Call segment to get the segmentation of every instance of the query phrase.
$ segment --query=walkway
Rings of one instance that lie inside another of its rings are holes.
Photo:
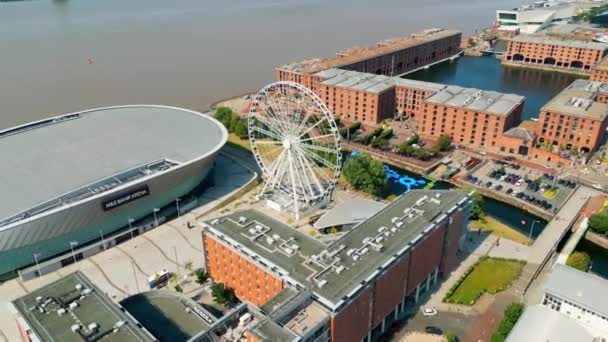
[[[578,226],[573,227],[574,233],[570,237],[568,241],[561,251],[557,259],[557,263],[564,264],[572,252],[573,252],[580,241],[586,234],[588,227],[587,221],[586,217]]]

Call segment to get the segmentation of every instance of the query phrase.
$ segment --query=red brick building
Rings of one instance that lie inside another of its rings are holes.
[[[608,82],[608,58],[604,58],[597,64],[591,68],[590,78],[589,78],[591,81]]]
[[[579,79],[575,81],[545,105],[541,109],[537,128],[538,142],[551,144],[557,148],[569,150],[573,147],[584,152],[594,151],[603,141],[608,120],[608,106],[607,102],[608,94],[608,84]]]
[[[443,90],[447,86],[440,84],[399,78],[395,78],[395,101],[396,105],[395,112],[395,117],[411,117],[416,118],[425,100],[439,91]]]
[[[454,143],[483,148],[496,148],[499,138],[506,130],[519,124],[525,98],[517,95],[500,93],[456,86],[447,86],[447,87],[424,100],[417,115],[419,135],[426,138],[435,139],[442,135],[452,135]]]
[[[278,67],[275,72],[275,80],[280,81],[292,81],[297,82],[316,92],[316,81],[313,75],[320,71],[335,68],[388,76],[396,76],[453,56],[460,53],[461,32],[453,30],[437,29],[427,29],[413,34],[409,37],[389,39],[377,43],[372,47],[355,47],[338,51],[335,59],[311,59]]]
[[[282,279],[283,289],[273,298],[259,300],[260,309],[272,318],[274,332],[267,330],[267,334],[279,334],[276,326],[281,326],[304,340],[326,337],[332,341],[371,341],[381,335],[443,274],[447,274],[457,266],[458,260],[456,254],[462,242],[471,208],[470,194],[458,191],[410,191],[332,244],[325,244],[299,231],[255,211],[245,211],[207,222],[203,233],[206,267],[215,281],[232,281],[235,287],[246,288],[246,273],[263,274],[264,281],[251,282],[255,294],[257,286],[276,290],[277,279]],[[302,311],[307,309],[308,322],[291,325],[288,321]],[[244,300],[259,298],[249,290],[236,292]],[[251,341],[260,341],[264,332],[259,331],[249,336]],[[311,305],[317,305],[316,314],[312,314]]]
[[[587,40],[570,39],[559,39],[558,36],[540,35],[518,35],[509,40],[506,52],[503,58],[503,63],[508,64],[517,64],[529,66],[538,66],[553,67],[559,69],[570,69],[579,71],[588,72],[604,57],[608,51],[608,45]]]

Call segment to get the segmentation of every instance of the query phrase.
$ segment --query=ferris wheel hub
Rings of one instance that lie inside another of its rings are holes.
[[[283,140],[282,144],[284,149],[290,149],[292,143],[291,142],[289,138],[288,138],[284,140]]]

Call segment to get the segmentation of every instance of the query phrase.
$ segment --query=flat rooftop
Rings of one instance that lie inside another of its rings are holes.
[[[330,313],[318,303],[313,300],[309,305],[300,310],[297,315],[292,318],[283,325],[297,335],[302,336],[307,333],[310,327],[314,327],[321,322],[329,319]]]
[[[206,222],[206,231],[227,243],[289,281],[290,279],[312,290],[315,294],[334,305],[358,292],[364,282],[370,280],[395,259],[395,255],[404,253],[437,226],[434,221],[466,202],[469,194],[463,191],[415,190],[406,193],[341,238],[327,245],[285,224],[254,210],[247,210]]]
[[[179,108],[155,106],[129,106],[99,109],[48,119],[6,130],[0,132],[0,155],[10,163],[0,163],[0,222],[9,217],[20,214],[48,201],[81,188],[86,188],[102,179],[157,161],[166,159],[178,165],[215,152],[221,148],[227,139],[227,132],[220,123],[206,115]]]
[[[361,91],[377,94],[393,89],[395,85],[393,78],[388,76],[352,71],[342,71],[344,72],[338,73],[333,77],[326,79],[320,83],[324,85]],[[338,69],[329,69],[333,71]]]
[[[250,333],[258,337],[262,341],[274,342],[277,341],[285,342],[294,341],[300,338],[286,328],[282,327],[278,324],[271,320],[267,318],[257,323],[254,327],[249,330],[249,334]]]
[[[542,107],[540,111],[555,112],[586,118],[600,120],[604,120],[608,114],[608,104],[596,102],[595,97],[599,94],[603,94],[608,93],[608,84],[581,79],[577,79]]]
[[[569,301],[601,315],[608,317],[608,298],[605,294],[605,289],[608,288],[608,281],[600,277],[590,273],[582,272],[568,266],[557,263],[546,281],[544,288],[546,292]]]
[[[358,223],[368,219],[382,209],[385,205],[383,203],[363,198],[354,198],[338,204],[333,208],[322,215],[314,224],[315,228],[320,229]]]
[[[384,55],[435,40],[444,38],[455,35],[461,34],[462,32],[455,30],[432,28],[414,33],[407,37],[387,39],[379,42],[375,45],[370,47],[355,47],[344,49],[337,52],[343,56],[332,59],[310,59],[300,62],[296,62],[280,66],[276,69],[306,74],[313,74],[322,70],[333,68],[338,68],[371,58]]]
[[[209,329],[213,323],[217,320],[213,314],[206,310],[200,305],[189,298],[183,297],[179,294],[171,290],[156,290],[141,293],[131,296],[122,301],[121,305],[153,335],[161,341],[185,341],[198,334]]]
[[[466,109],[481,112],[494,114],[502,116],[507,116],[525,101],[525,97],[513,94],[506,94],[493,91],[486,91],[473,88],[465,88],[458,86],[447,86],[425,100],[426,102],[436,104]]]
[[[570,342],[574,341],[579,342],[593,342],[594,338],[588,331],[574,320],[565,315],[546,306],[540,305],[532,305],[526,307],[521,317],[520,317],[508,336],[505,342],[518,342],[522,341],[531,342]]]
[[[40,339],[47,342],[71,342],[94,341],[100,340],[121,342],[130,341],[156,341],[153,337],[137,326],[135,321],[126,314],[85,276],[79,271],[68,275],[25,296],[18,299],[13,303],[23,318]],[[92,331],[88,326],[94,322],[98,327]],[[78,333],[71,330],[73,325],[79,325]],[[76,308],[68,308],[71,303],[77,303]],[[66,310],[61,315],[57,314],[60,309]],[[82,286],[81,290],[77,289],[78,285]]]
[[[511,41],[520,42],[541,44],[572,47],[575,48],[593,49],[598,50],[602,50],[608,49],[608,44],[572,38],[568,39],[565,38],[561,39],[554,35],[532,34],[527,35],[525,34],[520,34],[510,39]]]
[[[442,90],[446,88],[447,86],[443,84],[422,81],[402,78],[397,78],[397,76],[394,80],[397,87],[405,87],[417,89],[426,91],[437,92]]]

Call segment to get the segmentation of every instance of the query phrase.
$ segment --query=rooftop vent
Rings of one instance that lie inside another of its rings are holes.
[[[81,291],[83,287],[81,284],[77,284],[76,286],[75,284],[75,288],[77,291]]]
[[[74,309],[78,307],[79,306],[78,303],[74,302],[73,302],[69,304],[69,309],[73,310]]]
[[[324,279],[319,281],[318,280],[317,285],[320,289],[321,288],[327,284],[328,282],[328,281]]]
[[[97,323],[93,322],[88,325],[88,329],[92,332],[96,332],[98,330],[99,326]]]
[[[37,296],[35,299],[37,303],[41,303],[43,298],[42,296]]]
[[[87,295],[91,293],[92,293],[93,290],[90,288],[86,288],[82,293],[84,294],[82,295]]]
[[[274,239],[270,237],[266,237],[266,240],[267,244],[272,245],[275,241]]]
[[[58,316],[62,316],[63,315],[67,312],[64,308],[61,308],[56,311]]]
[[[243,216],[240,216],[238,220],[239,223],[242,224],[246,222],[247,220],[247,218]]]
[[[75,333],[80,330],[80,326],[79,324],[75,324],[71,326],[71,330],[74,334]]]
[[[345,270],[345,266],[341,265],[342,266],[337,267],[335,270],[336,273],[339,274]]]

